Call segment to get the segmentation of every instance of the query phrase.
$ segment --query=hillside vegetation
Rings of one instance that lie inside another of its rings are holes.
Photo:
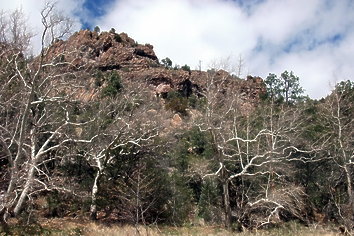
[[[349,80],[338,83],[326,98],[315,100],[305,96],[298,77],[292,72],[286,71],[280,75],[271,74],[266,78],[253,77],[241,78],[226,71],[217,65],[207,71],[191,70],[189,66],[173,67],[170,59],[158,60],[151,44],[141,45],[123,33],[82,30],[70,35],[70,21],[56,12],[53,5],[46,5],[42,12],[44,28],[40,55],[28,56],[29,39],[33,36],[26,31],[23,15],[17,12],[0,15],[0,214],[1,230],[5,233],[34,234],[109,235],[145,234],[152,235],[227,235],[236,232],[247,236],[251,230],[257,235],[330,235],[341,232],[348,234],[353,233],[354,217],[354,192],[353,188],[354,166],[354,82]],[[56,229],[57,224],[66,225]]]

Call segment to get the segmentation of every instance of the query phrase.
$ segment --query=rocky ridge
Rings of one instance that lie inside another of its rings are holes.
[[[89,73],[89,83],[94,84],[94,71],[100,71],[102,72],[115,70],[119,73],[123,80],[132,80],[146,83],[155,91],[157,95],[165,94],[171,91],[182,91],[184,95],[189,96],[193,93],[201,97],[211,72],[208,72],[195,70],[187,71],[179,69],[166,68],[160,64],[151,44],[147,44],[143,45],[139,44],[125,33],[105,32],[99,33],[86,30],[81,30],[70,37],[65,41],[60,40],[54,43],[49,49],[46,60],[59,60],[70,62],[71,70],[80,70]],[[258,103],[260,94],[265,93],[265,87],[263,81],[260,77],[255,77],[249,76],[245,79],[241,79],[234,76],[223,70],[214,71],[215,81],[222,80],[227,82],[222,86],[232,86],[235,93],[238,93],[246,105],[251,106]],[[95,97],[96,90],[90,90],[82,93],[92,93],[89,95],[84,95],[86,101]]]

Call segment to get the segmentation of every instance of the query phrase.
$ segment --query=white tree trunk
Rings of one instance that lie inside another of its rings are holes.
[[[345,174],[346,174],[347,184],[348,203],[349,204],[351,217],[353,217],[354,211],[354,195],[353,191],[351,175],[350,171],[350,167],[348,164],[344,166]]]
[[[27,175],[27,179],[23,190],[22,191],[18,201],[14,209],[14,215],[17,216],[20,212],[30,189],[31,187],[35,176],[34,175],[36,163],[36,159],[33,159],[29,165],[29,170]]]
[[[91,200],[90,212],[90,216],[92,220],[97,220],[97,204],[96,204],[98,189],[98,181],[101,175],[101,171],[99,170],[98,170],[92,187]]]

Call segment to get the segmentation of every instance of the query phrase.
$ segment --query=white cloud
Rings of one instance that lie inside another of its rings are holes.
[[[251,27],[254,27],[256,33],[261,35],[265,40],[269,40],[276,44],[281,44],[285,40],[286,40],[300,30],[307,24],[311,22],[313,14],[318,7],[321,0],[286,0],[282,1],[276,0],[269,0],[258,7],[252,15],[249,23]]]
[[[298,7],[291,5],[291,9],[296,9],[300,19],[297,23],[292,20],[284,24],[288,26],[288,29],[279,30],[285,22],[277,24],[275,19],[271,24],[265,20],[268,24],[274,27],[278,27],[278,37],[271,38],[268,31],[257,30],[260,36],[266,39],[265,48],[262,50],[252,54],[252,58],[257,58],[254,63],[250,62],[253,73],[259,73],[264,76],[271,72],[278,74],[285,70],[293,70],[300,78],[301,83],[311,97],[318,98],[327,95],[335,83],[344,79],[353,79],[354,69],[351,62],[354,60],[354,29],[353,25],[354,17],[351,13],[354,9],[350,1],[336,1],[336,4],[329,4],[324,1],[299,1]],[[275,14],[282,11],[289,13],[291,18],[296,17],[295,15],[285,8],[280,8]],[[293,47],[286,52],[283,51],[290,43],[294,43]],[[257,19],[263,15],[256,12],[252,17]],[[304,11],[299,10],[302,4]],[[268,1],[266,5],[275,1]],[[256,26],[261,24],[253,23]],[[294,2],[289,0],[287,2]]]

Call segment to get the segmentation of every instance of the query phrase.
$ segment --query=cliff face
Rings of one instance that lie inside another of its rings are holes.
[[[155,91],[157,95],[177,90],[182,91],[184,95],[188,96],[194,94],[201,96],[207,85],[210,80],[210,76],[214,76],[213,81],[223,81],[223,86],[232,86],[234,93],[238,93],[245,104],[252,106],[257,103],[259,99],[259,95],[265,92],[265,87],[261,78],[257,77],[248,76],[246,80],[237,78],[222,70],[210,72],[192,70],[190,71],[170,69],[160,65],[152,45],[147,44],[143,45],[137,43],[125,33],[104,32],[100,34],[86,30],[82,30],[74,34],[66,41],[59,41],[53,44],[50,48],[45,60],[61,60],[67,62],[69,70],[87,72],[86,81],[92,84],[94,80],[93,75],[96,71],[109,71],[114,70],[118,72],[123,80],[137,81],[142,83],[146,83]],[[92,93],[85,100],[94,98],[95,90],[89,89],[88,93]]]

